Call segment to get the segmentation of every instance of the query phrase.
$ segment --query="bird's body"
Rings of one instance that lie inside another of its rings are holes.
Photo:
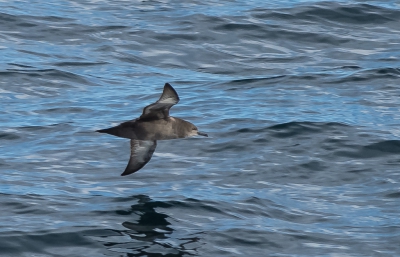
[[[194,125],[186,121],[179,118],[172,117],[168,117],[163,119],[146,120],[136,119],[122,123],[117,126],[111,128],[100,130],[97,132],[107,133],[119,137],[130,139],[147,141],[148,140],[152,141],[155,140],[163,140],[183,138],[193,135],[187,133],[189,131],[185,128],[187,127],[191,129]],[[197,132],[192,134],[197,136]]]
[[[156,140],[164,140],[182,138],[198,135],[207,136],[207,134],[199,132],[196,126],[189,122],[179,118],[169,116],[169,109],[180,101],[176,92],[170,84],[166,83],[164,87],[163,93],[158,101],[145,107],[142,114],[139,118],[124,122],[114,127],[98,130],[98,132],[105,133],[124,138],[131,139],[131,156],[128,164],[122,176],[131,174],[142,168],[151,158],[155,150],[157,144]]]

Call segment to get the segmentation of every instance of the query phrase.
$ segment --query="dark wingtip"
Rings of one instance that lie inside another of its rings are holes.
[[[167,88],[171,89],[174,93],[178,96],[178,95],[175,89],[167,82],[166,84],[165,82],[164,89]]]
[[[167,84],[166,82],[163,89],[163,93],[161,97],[167,92],[170,91],[170,92],[172,91],[174,95],[174,96],[177,100],[178,103],[180,99],[175,89],[167,82]]]
[[[131,160],[130,160],[125,170],[121,175],[122,176],[124,176],[132,174],[136,172],[142,168],[146,163],[137,167],[134,169],[133,169],[130,167],[129,166]]]
[[[127,169],[119,176],[124,176],[132,174],[139,170],[140,168],[136,170],[131,170]],[[142,168],[144,166],[143,164]]]
[[[174,90],[172,86],[168,83],[165,83],[163,90],[164,92],[167,88],[171,89],[171,87],[173,91]]]
[[[127,167],[125,170],[121,175],[122,176],[130,175],[131,174],[137,171],[129,170]]]

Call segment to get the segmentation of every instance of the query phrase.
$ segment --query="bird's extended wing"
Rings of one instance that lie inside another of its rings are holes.
[[[139,119],[143,120],[156,119],[163,119],[169,117],[169,111],[171,107],[179,102],[179,98],[178,95],[172,86],[168,83],[167,82],[164,86],[163,92],[159,100],[156,102],[147,106],[143,109],[143,112]]]
[[[131,152],[130,159],[127,166],[125,170],[121,175],[122,176],[128,175],[133,173],[137,171],[146,165],[150,160],[156,148],[157,144],[158,143],[154,140],[155,141],[149,141],[131,140]]]

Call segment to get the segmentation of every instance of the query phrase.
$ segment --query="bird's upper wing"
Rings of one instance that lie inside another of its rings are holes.
[[[143,112],[139,119],[143,120],[156,119],[161,119],[169,117],[169,111],[171,107],[179,102],[179,98],[178,95],[172,86],[168,83],[166,83],[164,87],[163,92],[159,100],[156,102],[147,106],[143,109]]]
[[[125,170],[121,175],[122,176],[128,175],[133,173],[137,171],[146,165],[150,160],[156,148],[157,144],[155,140],[153,141],[149,141],[131,140],[131,152],[130,159],[127,166]]]

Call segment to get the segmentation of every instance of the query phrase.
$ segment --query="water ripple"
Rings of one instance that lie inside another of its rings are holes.
[[[363,3],[352,1],[272,1],[267,4],[260,1],[235,2],[117,1],[110,2],[85,0],[78,2],[55,1],[45,2],[0,2],[0,48],[2,59],[0,66],[0,202],[0,247],[6,256],[233,256],[399,256],[398,231],[400,224],[398,220],[400,144],[398,101],[400,8],[395,2],[370,1]],[[139,172],[127,177],[119,177],[129,158],[129,140],[101,135],[93,131],[141,116],[143,107],[157,100],[165,82],[170,82],[180,94],[181,102],[170,110],[172,115],[189,120],[209,134],[209,138],[160,141],[153,159]]]

